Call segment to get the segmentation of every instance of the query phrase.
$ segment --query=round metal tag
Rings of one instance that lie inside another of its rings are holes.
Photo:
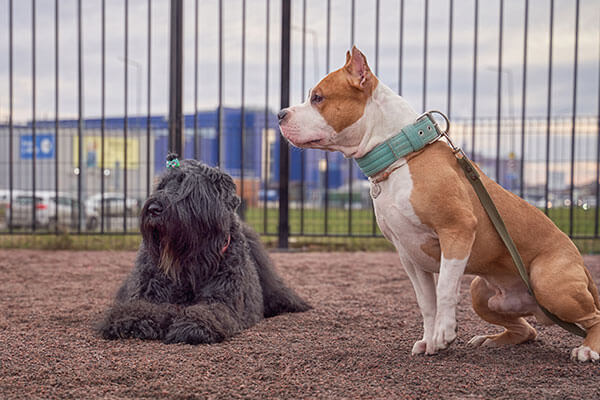
[[[371,197],[374,199],[376,199],[379,195],[381,192],[381,188],[379,184],[377,183],[372,183],[370,193],[371,191]]]

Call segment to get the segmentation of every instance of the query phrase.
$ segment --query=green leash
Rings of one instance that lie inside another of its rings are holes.
[[[507,248],[519,273],[529,292],[545,315],[556,324],[568,331],[584,338],[586,337],[586,331],[576,324],[563,321],[540,304],[535,297],[529,278],[521,257],[494,203],[480,178],[480,175],[472,163],[461,149],[454,146],[448,137],[447,131],[443,134],[449,142],[457,157],[458,162],[476,193],[482,205],[503,242]]]

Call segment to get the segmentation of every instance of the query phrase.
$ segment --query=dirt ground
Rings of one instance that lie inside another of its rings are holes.
[[[165,345],[159,342],[132,340],[106,341],[95,335],[91,327],[109,303],[121,281],[131,268],[135,254],[131,252],[55,252],[10,250],[0,252],[0,398],[165,398],[182,399],[205,398],[290,398],[386,398],[520,399],[525,398],[587,399],[600,398],[599,364],[575,364],[569,360],[570,350],[579,344],[579,339],[555,327],[537,327],[540,334],[536,342],[508,348],[471,349],[466,343],[473,335],[498,331],[479,319],[472,310],[468,290],[469,279],[465,277],[458,311],[459,337],[449,350],[435,356],[410,356],[412,344],[421,336],[421,319],[410,282],[393,253],[273,253],[273,259],[286,281],[310,301],[315,308],[307,313],[284,315],[266,320],[226,342],[214,345]],[[596,280],[600,281],[600,257],[585,257]]]

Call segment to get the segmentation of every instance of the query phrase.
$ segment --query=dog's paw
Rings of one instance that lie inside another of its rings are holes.
[[[455,319],[446,319],[439,322],[436,321],[433,338],[432,342],[427,344],[426,354],[430,355],[435,354],[439,351],[445,349],[456,339],[457,335],[457,325]]]
[[[487,335],[477,335],[473,337],[468,341],[468,345],[473,347],[477,347],[486,346],[490,345],[492,342]]]
[[[121,339],[130,338],[147,339],[151,340],[160,338],[161,333],[160,329],[154,321],[149,319],[144,319],[140,320],[134,319],[122,319],[120,320],[114,320],[107,323],[101,327],[100,332],[103,338],[108,339]]]
[[[595,362],[600,359],[600,355],[589,347],[584,345],[578,347],[573,349],[571,353],[571,358],[573,361],[586,362],[590,361],[591,362]]]
[[[425,338],[414,343],[411,354],[414,355],[412,356],[417,355],[425,353],[427,344]]]
[[[128,338],[132,337],[133,320],[128,319],[126,320],[112,320],[104,322],[102,326],[98,329],[103,338],[111,340]]]
[[[206,344],[219,342],[223,340],[224,336],[217,333],[192,321],[179,321],[172,324],[167,331],[163,342],[167,344],[180,343],[185,343],[194,345],[199,344]]]

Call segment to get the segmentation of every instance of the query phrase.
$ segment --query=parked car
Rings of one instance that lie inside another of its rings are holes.
[[[35,213],[36,227],[43,229],[45,228],[51,231],[57,227],[74,229],[78,227],[79,221],[79,207],[76,197],[68,193],[59,192],[57,197],[55,191],[35,191]],[[12,216],[11,224],[12,228],[27,227],[32,226],[33,216],[33,202],[34,200],[32,192],[23,192],[16,196],[11,207],[7,211],[7,221]],[[85,212],[85,229],[90,230],[95,229],[98,225],[99,217],[97,213],[93,212]]]
[[[8,189],[1,189],[0,192],[0,215],[4,215],[5,210],[9,208],[10,203],[9,199],[10,195],[10,190]],[[21,190],[13,189],[12,192],[12,198],[14,202],[15,198],[20,195],[24,192]]]
[[[137,199],[128,197],[124,202],[124,193],[112,192],[106,192],[103,197],[104,205],[104,216],[122,216],[124,213],[124,204],[126,208],[126,216],[134,216],[138,215],[141,208],[141,201]],[[89,213],[95,213],[102,216],[102,193],[96,193],[95,195],[89,196],[85,202],[86,211]]]
[[[10,189],[2,189],[0,192],[0,229],[3,229],[7,227],[7,219],[8,211],[7,211],[10,206]],[[13,201],[24,191],[12,189],[12,197]]]

